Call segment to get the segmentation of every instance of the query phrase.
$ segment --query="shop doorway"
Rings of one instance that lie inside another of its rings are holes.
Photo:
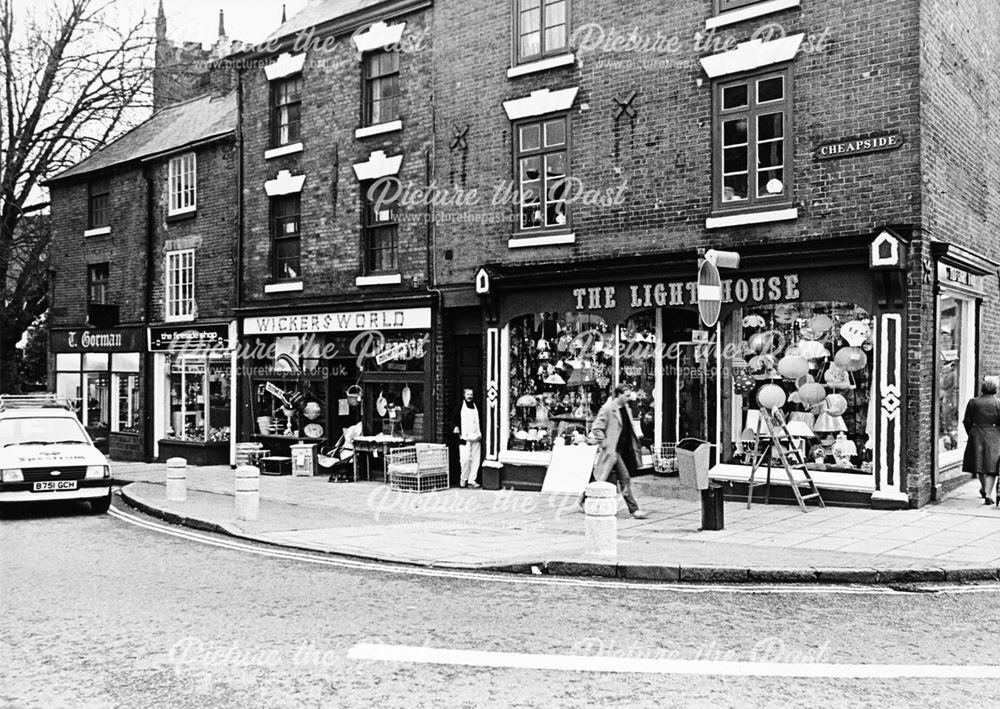
[[[694,336],[701,326],[697,314],[688,310],[664,309],[663,314],[663,349],[661,361],[663,372],[660,396],[663,403],[663,441],[676,442],[689,437],[710,441],[716,441],[716,415],[717,367],[715,361],[715,331],[709,332],[707,341]]]
[[[458,439],[453,433],[453,423],[454,413],[462,400],[464,388],[471,388],[475,393],[475,403],[480,412],[481,422],[485,423],[483,387],[482,383],[483,367],[483,358],[482,339],[480,335],[462,335],[453,337],[454,385],[452,399],[449,403],[445,418],[446,433],[445,440],[452,443],[449,448],[450,462],[450,483],[457,486],[460,476],[460,469],[458,451]]]

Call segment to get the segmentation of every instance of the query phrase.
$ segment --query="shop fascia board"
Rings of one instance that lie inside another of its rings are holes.
[[[540,277],[559,280],[560,284],[578,282],[583,284],[621,279],[693,277],[697,270],[697,252],[688,250],[597,260],[560,262],[551,264],[522,266],[491,264],[483,266],[490,271],[493,290],[526,285],[537,287]],[[774,269],[776,264],[783,268],[816,268],[821,257],[823,267],[840,266],[867,266],[870,233],[853,237],[824,239],[819,241],[772,244],[731,245],[726,247],[741,254],[741,268],[729,274],[736,278],[740,274]]]
[[[994,260],[980,254],[975,253],[958,245],[940,241],[931,241],[931,255],[937,260],[969,271],[977,275],[992,275],[1000,277],[1000,262]]]

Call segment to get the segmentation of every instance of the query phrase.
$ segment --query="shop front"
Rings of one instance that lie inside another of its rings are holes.
[[[306,313],[290,315],[260,315],[243,319],[240,355],[245,406],[241,424],[242,440],[258,442],[273,456],[288,456],[291,444],[314,443],[321,451],[333,448],[350,426],[356,435],[418,441],[433,440],[432,375],[432,310],[428,307]]]
[[[53,330],[50,335],[50,352],[54,354],[56,394],[70,401],[98,448],[115,460],[139,461],[144,459],[143,422],[143,386],[142,357],[144,350],[144,330],[138,326],[106,329]]]
[[[933,360],[935,367],[934,415],[933,484],[935,497],[940,498],[968,479],[968,474],[962,471],[962,459],[968,437],[961,420],[968,401],[978,395],[982,377],[998,373],[984,369],[981,359],[980,329],[983,324],[983,306],[990,280],[995,278],[1000,265],[968,251],[945,243],[935,243],[932,248],[935,289],[935,331]]]
[[[153,359],[153,423],[154,441],[153,456],[161,462],[173,457],[185,458],[190,465],[223,465],[235,461],[234,440],[231,432],[235,429],[235,409],[233,405],[236,371],[235,322],[209,324],[193,324],[178,326],[157,326],[148,328],[148,347]]]
[[[884,493],[899,497],[902,428],[885,428],[884,399],[895,397],[897,408],[902,394],[900,360],[902,346],[901,314],[879,304],[865,248],[829,253],[822,268],[811,258],[746,257],[742,269],[727,274],[722,283],[722,313],[716,328],[702,330],[697,308],[696,257],[688,254],[657,264],[608,264],[545,276],[552,288],[520,288],[540,274],[485,268],[478,282],[487,317],[487,466],[500,467],[502,484],[539,489],[555,447],[592,444],[591,425],[597,412],[619,382],[630,383],[637,396],[630,405],[640,436],[645,471],[662,472],[672,446],[686,438],[701,438],[717,445],[712,477],[740,484],[747,482],[761,414],[756,396],[762,387],[773,384],[783,391],[785,418],[794,424],[815,479],[836,498],[861,505]],[[877,377],[880,360],[888,389],[883,397]]]

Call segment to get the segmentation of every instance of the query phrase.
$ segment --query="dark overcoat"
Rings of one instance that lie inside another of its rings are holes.
[[[1000,399],[993,395],[986,395],[969,400],[963,421],[968,437],[963,463],[963,470],[974,475],[981,474],[997,475],[1000,464]]]

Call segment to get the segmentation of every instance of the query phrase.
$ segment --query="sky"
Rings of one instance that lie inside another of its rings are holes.
[[[219,9],[224,11],[226,33],[230,38],[255,43],[262,41],[279,25],[283,4],[287,5],[287,14],[289,18],[305,6],[307,0],[163,0],[164,9],[167,19],[167,33],[169,38],[176,41],[200,41],[207,46],[213,44],[217,35]],[[149,12],[155,17],[156,0],[117,0],[120,5],[150,7]]]

